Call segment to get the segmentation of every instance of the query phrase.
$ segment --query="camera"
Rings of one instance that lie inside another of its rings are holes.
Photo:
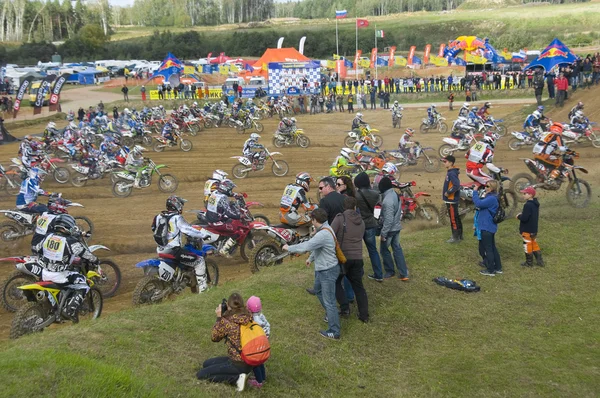
[[[227,299],[223,298],[222,300],[221,307],[221,316],[223,316],[227,310],[228,308],[227,303]]]

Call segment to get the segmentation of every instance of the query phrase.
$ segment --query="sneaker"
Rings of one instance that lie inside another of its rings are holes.
[[[395,274],[393,273],[387,273],[382,277],[385,279],[389,279],[395,276]]]
[[[314,289],[310,288],[306,288],[307,293],[309,293],[311,295],[316,295],[316,293]]]
[[[263,385],[265,383],[260,383],[255,380],[256,379],[252,379],[248,381],[248,384],[253,387],[256,388],[260,389]]]
[[[329,339],[338,340],[340,339],[340,335],[336,335],[332,332],[324,331],[322,330],[319,332],[321,336]],[[241,391],[240,389],[239,391]]]
[[[383,282],[383,278],[379,278],[377,277],[373,274],[369,274],[367,277],[370,279],[374,280],[378,282]]]
[[[460,241],[460,239],[457,239],[453,237],[451,238],[445,242],[448,243],[453,244],[455,243],[459,243]]]
[[[249,374],[243,373],[241,374],[240,374],[236,383],[236,391],[241,392],[244,390],[248,375]]]
[[[486,268],[486,265],[484,261],[479,261],[478,265],[483,268]]]
[[[328,323],[328,318],[326,314],[323,319],[324,322],[327,323]]]
[[[482,270],[481,269],[480,274],[487,276],[495,276],[495,273],[494,272],[490,272],[486,270]]]
[[[400,281],[404,281],[405,282],[409,281],[409,277],[407,276],[398,276],[398,278]]]
[[[338,313],[340,317],[347,318],[349,318],[350,315],[350,311],[349,310],[347,311],[341,311]]]
[[[502,270],[499,270],[495,271],[495,274],[503,274],[503,271]]]

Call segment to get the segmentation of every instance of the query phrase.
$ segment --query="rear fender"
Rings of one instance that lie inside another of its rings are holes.
[[[246,202],[246,206],[249,207],[264,207],[264,205],[260,202],[252,201],[248,201],[250,202]]]
[[[162,164],[158,165],[157,165],[154,167],[155,169],[168,168],[169,166]]]
[[[154,267],[158,267],[161,261],[158,259],[147,259],[136,264],[135,267],[139,268]]]
[[[101,249],[110,251],[111,250],[107,247],[102,245],[90,245],[89,248],[90,252],[94,252]]]
[[[456,145],[458,142],[458,140],[456,140],[450,137],[445,137],[444,139],[443,137],[443,142],[452,145]]]
[[[281,243],[285,244],[292,240],[292,234],[287,229],[283,228],[270,227],[265,225],[266,226],[261,226],[253,228],[253,230],[263,231]]]
[[[431,195],[431,194],[424,192],[417,192],[415,195],[415,199],[416,199],[422,196],[426,197],[430,197]]]

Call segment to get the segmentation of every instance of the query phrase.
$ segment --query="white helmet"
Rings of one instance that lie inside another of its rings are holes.
[[[262,137],[260,135],[256,133],[252,133],[250,136],[250,139],[257,140]]]
[[[537,110],[533,112],[532,115],[535,119],[540,119],[541,117],[541,115],[539,111]]]
[[[48,129],[56,129],[56,125],[54,121],[53,123],[52,121],[48,123],[46,127]]]
[[[130,115],[131,113],[131,111],[127,108],[125,108],[123,112],[127,115]]]
[[[391,174],[392,175],[397,173],[398,171],[397,167],[392,163],[391,162],[386,162],[382,168],[382,171],[387,174]]]
[[[225,172],[221,170],[215,170],[213,173],[212,178],[217,180],[222,181],[225,179],[228,174],[228,173]]]
[[[225,105],[224,101],[221,100],[220,103],[221,106],[224,106]]]
[[[145,152],[145,148],[139,145],[135,145],[134,149],[133,147],[133,152],[137,154],[141,154],[144,150]]]
[[[273,97],[271,97],[270,100],[275,100],[275,98]]]
[[[193,102],[192,106],[193,105],[195,107],[199,106],[198,105],[198,103],[197,102]]]
[[[398,105],[398,101],[396,101],[398,100],[394,101],[394,105]]]
[[[436,108],[436,105],[435,104],[431,104],[431,108]]]
[[[470,105],[468,102],[464,102],[466,103],[463,103],[463,108],[467,108],[471,106]]]
[[[576,111],[575,113],[575,117],[579,118],[583,118],[584,116],[583,112],[579,110],[580,111]]]
[[[69,127],[72,129],[77,129],[77,124],[75,124],[72,120],[69,124]]]
[[[340,152],[340,155],[349,160],[350,160],[350,155],[356,152],[349,148],[342,148]]]
[[[356,114],[356,117],[361,118],[363,117],[363,114],[359,112]]]

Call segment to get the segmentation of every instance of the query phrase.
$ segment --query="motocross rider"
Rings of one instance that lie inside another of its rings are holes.
[[[583,111],[584,107],[584,106],[583,102],[580,101],[571,109],[568,115],[568,119],[570,120],[575,114],[578,111]]]
[[[579,136],[584,135],[585,131],[589,126],[589,120],[584,114],[582,110],[578,110],[573,115],[570,120],[571,127],[571,131],[575,132]]]
[[[215,170],[212,175],[212,178],[208,179],[205,183],[204,188],[204,203],[206,207],[210,196],[217,188],[220,182],[226,179],[227,173],[221,170]]]
[[[301,172],[296,175],[295,183],[286,185],[280,203],[280,221],[285,224],[295,227],[311,223],[311,218],[306,212],[304,216],[301,216],[298,212],[300,205],[307,212],[317,208],[316,204],[311,204],[307,198],[306,195],[310,188],[310,182],[314,181],[310,174],[305,172]]]
[[[40,188],[40,184],[46,172],[33,166],[28,173],[28,177],[21,184],[20,191],[16,199],[16,208],[22,210],[26,209],[27,212],[34,213],[42,213],[48,211],[48,207],[42,204],[36,203],[38,195],[49,196],[50,193]]]
[[[69,288],[64,314],[74,321],[78,322],[78,311],[89,289],[85,276],[73,269],[73,259],[78,258],[84,259],[94,264],[98,264],[98,258],[79,241],[80,233],[77,228],[74,218],[67,214],[60,214],[53,221],[53,232],[46,236],[44,240],[36,245],[34,252],[42,253],[40,259],[43,264],[43,268],[26,265],[27,270],[39,277],[44,281],[49,281],[58,284],[68,284]]]
[[[170,195],[166,201],[166,211],[162,211],[159,215],[155,216],[152,225],[152,231],[155,232],[159,226],[161,222],[168,224],[168,230],[167,237],[168,243],[164,246],[157,246],[157,253],[162,254],[171,254],[179,265],[193,267],[197,282],[196,286],[191,288],[193,293],[199,293],[204,292],[207,288],[206,266],[203,258],[187,250],[183,247],[182,234],[196,239],[203,240],[207,235],[200,230],[194,228],[189,224],[185,220],[181,215],[186,200],[174,195]]]
[[[460,109],[458,115],[458,117],[462,117],[467,118],[469,114],[469,110],[470,104],[466,102],[465,102]]]
[[[491,171],[495,173],[499,173],[503,170],[492,163],[494,152],[495,143],[498,137],[496,133],[486,133],[482,141],[475,144],[468,150],[465,156],[467,159],[466,168],[466,172],[469,177],[483,186],[488,181],[493,178],[486,174],[482,170],[484,165]]]
[[[51,196],[48,202],[48,211],[43,213],[37,218],[36,225],[31,242],[32,252],[35,256],[40,256],[43,254],[41,250],[35,251],[42,248],[37,246],[44,240],[48,233],[53,232],[54,228],[54,221],[58,215],[67,213],[67,201],[59,197],[54,198]]]
[[[398,148],[400,152],[408,156],[409,160],[414,159],[414,142],[411,140],[414,134],[414,129],[410,128],[407,128],[399,141]]]
[[[288,140],[291,136],[293,132],[296,128],[296,119],[292,117],[293,118],[290,118],[284,117],[279,124],[278,129],[276,132],[276,134],[278,133],[282,135]]]
[[[548,133],[533,148],[534,159],[546,167],[546,176],[550,176],[548,182],[553,182],[560,174],[559,167],[562,163],[562,159],[560,155],[564,154],[569,149],[564,145],[562,137],[563,127],[560,123],[553,123],[550,128]]]
[[[427,109],[428,119],[428,123],[431,127],[435,122],[435,120],[439,113],[436,108],[436,106],[435,104],[431,104],[429,108]]]
[[[145,160],[142,153],[146,149],[138,145],[136,145],[127,155],[125,162],[125,169],[131,173],[135,173],[134,188],[140,188],[140,185],[139,185]]]
[[[217,190],[212,192],[208,201],[206,217],[211,226],[215,229],[231,236],[224,244],[219,253],[227,257],[231,256],[229,252],[235,245],[237,236],[235,232],[242,223],[240,210],[236,202],[230,201],[230,198],[235,197],[233,190],[236,186],[230,179],[225,179],[219,183]],[[233,237],[230,235],[234,231]]]
[[[257,165],[264,159],[266,153],[263,145],[258,143],[258,139],[262,137],[256,133],[252,133],[249,139],[244,142],[243,149],[243,154],[246,158],[252,162],[252,167],[254,171]]]
[[[358,133],[359,134],[361,134],[360,130],[362,126],[366,126],[368,124],[367,123],[363,121],[362,116],[363,118],[363,113],[358,112],[352,122],[352,130]]]
[[[350,158],[351,154],[356,154],[353,150],[349,148],[342,148],[338,157],[337,156],[330,168],[330,176],[334,176],[347,175],[354,170],[351,159]]]
[[[488,110],[491,108],[491,104],[490,102],[486,102],[483,107],[482,107],[477,111],[477,115],[481,120],[485,122],[486,121],[489,114]]]
[[[30,135],[26,135],[23,139],[20,145],[19,152],[21,155],[21,161],[23,165],[28,171],[32,167],[31,163],[38,160],[39,150],[39,143],[33,139]]]
[[[55,138],[56,138],[59,133],[58,128],[57,130],[55,122],[49,122],[46,127],[43,133],[42,134],[42,140],[47,144],[48,144]]]
[[[477,106],[473,106],[470,111],[467,118],[467,123],[468,125],[473,127],[477,130],[479,130],[482,120],[477,116],[478,110]]]
[[[173,132],[173,127],[170,122],[166,122],[164,126],[161,133],[162,137],[166,140],[166,145],[170,146],[175,143]]]
[[[399,102],[398,101],[394,101],[394,103],[390,110],[394,116],[395,115],[400,116],[401,112],[403,109],[399,104]]]
[[[377,174],[374,178],[373,185],[373,189],[378,189],[379,183],[383,177],[388,177],[391,181],[393,185],[396,185],[397,183],[395,176],[398,171],[396,165],[390,162],[386,162],[382,168],[380,173]]]

